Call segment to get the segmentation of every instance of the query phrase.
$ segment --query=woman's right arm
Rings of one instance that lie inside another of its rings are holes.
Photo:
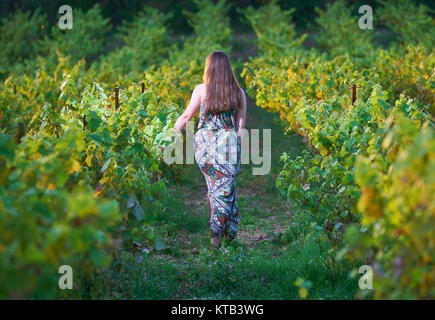
[[[242,129],[244,129],[246,121],[246,107],[247,109],[246,102],[246,95],[243,89],[241,87],[240,89],[242,93],[241,105],[237,113],[237,129],[238,131]]]
[[[197,85],[194,90],[190,101],[189,104],[182,115],[178,118],[174,126],[174,127],[180,131],[184,129],[185,128],[187,123],[197,112],[200,107],[202,90],[203,90],[203,85]]]

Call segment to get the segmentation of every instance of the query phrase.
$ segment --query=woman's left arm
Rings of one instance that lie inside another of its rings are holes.
[[[240,87],[242,98],[240,107],[237,113],[237,121],[236,119],[237,125],[237,129],[238,131],[245,128],[246,118],[246,95],[243,89],[241,88]]]
[[[178,119],[175,124],[174,127],[180,131],[184,129],[188,121],[192,119],[193,116],[197,113],[200,106],[201,100],[201,85],[197,85],[193,91],[189,104],[183,113]]]

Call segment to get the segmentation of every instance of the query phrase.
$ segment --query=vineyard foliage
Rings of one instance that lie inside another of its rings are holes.
[[[287,123],[288,129],[303,136],[309,149],[293,160],[285,152],[281,157],[283,167],[276,184],[290,202],[306,209],[306,213],[324,217],[322,227],[339,259],[353,259],[375,267],[374,298],[434,298],[435,250],[432,228],[435,220],[433,189],[434,185],[433,174],[428,172],[433,168],[434,149],[433,96],[435,86],[434,77],[434,49],[427,43],[416,41],[406,46],[411,35],[403,33],[404,25],[393,29],[404,41],[385,49],[377,46],[370,31],[364,32],[358,29],[357,16],[352,16],[351,11],[344,1],[336,1],[323,11],[319,10],[317,43],[324,53],[313,50],[279,55],[273,39],[263,39],[267,34],[273,35],[274,25],[260,23],[269,17],[265,8],[249,12],[253,28],[258,34],[259,56],[246,63],[243,73],[249,92],[256,97],[257,105],[279,114],[281,119]],[[417,34],[423,34],[430,20],[425,9],[411,7],[417,26],[421,26]],[[403,12],[407,7],[403,4],[384,10],[384,20],[389,21],[387,10]],[[284,43],[292,43],[298,36],[287,32],[288,37],[278,38]],[[352,90],[356,90],[356,102],[352,98]],[[258,24],[271,30],[258,30]],[[361,291],[357,296],[366,297]]]
[[[348,6],[345,0],[339,0],[327,5],[326,10],[321,10],[317,8],[318,17],[316,21],[319,26],[320,31],[316,38],[319,49],[327,51],[334,57],[340,55],[347,55],[360,64],[366,67],[370,65],[371,59],[374,54],[374,45],[373,47],[374,32],[362,32],[358,25],[356,16],[352,14],[352,7]]]
[[[42,54],[45,50],[43,45],[46,27],[47,29],[48,27],[47,17],[36,10],[32,15],[28,12],[24,13],[20,11],[16,12],[10,19],[3,18],[0,24],[0,79],[4,79],[5,75],[18,68],[19,69],[22,63],[28,59],[33,58],[37,55]]]
[[[92,64],[91,70],[88,74],[89,81],[95,81],[108,88],[112,88],[116,85],[131,83],[134,78],[137,77],[137,73],[147,69],[149,67],[160,64],[168,55],[170,47],[170,34],[165,25],[170,16],[162,13],[152,8],[145,7],[145,9],[137,15],[133,21],[120,27],[116,36],[116,41],[123,43],[122,47],[118,48],[106,55],[102,56],[100,60]]]
[[[418,99],[422,103],[429,104],[432,115],[435,114],[435,40],[435,20],[426,6],[422,5],[417,6],[408,0],[400,0],[393,3],[384,1],[379,1],[384,5],[379,11],[380,21],[395,32],[398,42],[393,42],[390,48],[383,50],[378,50],[377,58],[374,63],[374,68],[379,71],[381,84],[390,91],[396,97],[403,92]]]
[[[340,0],[328,5],[326,10],[317,9],[319,16],[316,21],[319,27],[319,32],[316,38],[318,48],[328,52],[331,58],[339,56],[349,57],[356,68],[364,68],[379,74],[378,82],[389,92],[389,100],[393,100],[404,92],[409,95],[416,98],[422,103],[431,105],[430,110],[435,115],[435,72],[435,55],[433,39],[434,21],[426,7],[413,5],[411,1],[398,1],[394,4],[382,2],[385,6],[380,9],[379,18],[381,22],[392,29],[401,41],[392,43],[390,47],[385,49],[376,45],[376,30],[365,32],[361,32],[356,21],[359,17],[352,14],[352,10],[344,0]]]
[[[178,114],[183,110],[191,92],[192,81],[200,82],[200,72],[206,56],[211,49],[226,49],[230,38],[229,21],[226,17],[227,5],[222,0],[215,5],[210,0],[195,1],[200,10],[188,15],[197,34],[184,45],[170,45],[165,23],[169,17],[153,9],[145,9],[131,24],[120,29],[116,37],[124,43],[123,47],[97,59],[107,40],[108,25],[97,6],[85,13],[76,13],[77,32],[60,31],[55,27],[40,40],[49,44],[50,51],[44,56],[33,56],[29,53],[25,65],[11,72],[2,85],[0,115],[1,132],[0,141],[0,221],[0,296],[19,298],[53,298],[63,296],[57,285],[59,267],[64,264],[74,266],[74,283],[83,295],[95,271],[108,265],[114,249],[120,246],[130,248],[138,241],[148,240],[159,251],[165,246],[152,226],[155,214],[163,209],[161,200],[166,196],[164,170],[171,170],[162,162],[162,150],[171,140],[171,129]],[[11,28],[27,16],[16,16],[3,23]],[[6,65],[14,63],[14,52],[5,51]],[[119,110],[115,109],[114,86],[119,86]],[[24,42],[33,30],[28,27],[19,40]],[[43,17],[36,14],[34,24],[41,23]],[[210,35],[203,30],[212,30],[216,32]],[[32,72],[23,71],[31,66]]]
[[[393,112],[385,122],[385,135],[380,147],[372,148],[367,156],[358,156],[355,166],[355,179],[361,190],[361,195],[357,204],[359,211],[363,213],[361,222],[369,229],[361,234],[350,228],[346,236],[351,246],[351,253],[357,258],[372,263],[376,272],[377,297],[381,298],[398,299],[433,298],[435,294],[434,250],[435,242],[433,236],[435,204],[433,196],[435,189],[434,167],[435,163],[435,131],[429,126],[425,125],[418,131],[415,124],[401,113]],[[406,106],[406,101],[399,101],[399,105]]]
[[[263,6],[256,10],[252,7],[248,7],[243,13],[245,18],[251,25],[257,36],[257,45],[260,53],[269,57],[274,57],[280,55],[290,54],[297,49],[301,49],[302,44],[306,38],[306,33],[298,38],[293,24],[292,23],[292,15],[295,10],[282,10],[276,2],[277,1],[272,1],[269,5]]]
[[[96,5],[91,9],[85,12],[77,9],[74,13],[74,21],[73,28],[74,32],[67,32],[71,29],[62,30],[56,25],[51,27],[51,34],[47,36],[44,47],[50,48],[49,55],[55,58],[58,50],[63,55],[69,55],[73,64],[82,58],[87,61],[91,61],[104,52],[106,39],[110,30],[109,20],[102,17],[100,8]]]
[[[431,10],[423,4],[417,6],[410,0],[400,0],[392,2],[383,0],[377,0],[382,6],[378,12],[380,20],[395,33],[401,45],[412,45],[421,44],[430,49],[433,50],[435,43],[435,20],[431,14]]]

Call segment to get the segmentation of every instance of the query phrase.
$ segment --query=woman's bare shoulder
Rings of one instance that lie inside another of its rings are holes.
[[[201,84],[197,84],[195,88],[195,90],[204,90],[205,88],[205,84],[203,83],[199,83]]]
[[[204,99],[206,92],[206,85],[203,83],[196,85],[195,90],[193,91],[195,91],[200,95],[201,99],[201,100],[205,100]]]
[[[246,99],[246,94],[244,89],[242,88],[240,88],[241,94],[244,99]]]

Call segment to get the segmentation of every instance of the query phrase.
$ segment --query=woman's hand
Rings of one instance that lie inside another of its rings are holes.
[[[237,121],[236,119],[237,125],[238,131],[239,131],[244,128],[246,121],[246,107],[247,109],[246,102],[246,95],[243,89],[241,88],[240,88],[242,95],[241,105],[237,113]]]
[[[183,115],[179,117],[174,125],[174,128],[181,132],[183,131],[187,123],[187,118],[183,113]]]

